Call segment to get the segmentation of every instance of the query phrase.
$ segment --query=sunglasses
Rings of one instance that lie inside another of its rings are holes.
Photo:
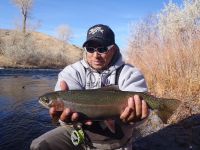
[[[91,47],[84,47],[85,50],[90,53],[94,53],[96,51],[99,53],[106,53],[111,49],[113,45],[111,45],[107,47],[95,47],[97,48]]]

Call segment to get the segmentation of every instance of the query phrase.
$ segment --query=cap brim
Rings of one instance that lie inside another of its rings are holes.
[[[100,43],[102,45],[106,45],[105,41],[100,38],[95,38],[97,37],[89,39],[83,43],[83,47],[85,47],[88,43],[93,41],[96,42]]]

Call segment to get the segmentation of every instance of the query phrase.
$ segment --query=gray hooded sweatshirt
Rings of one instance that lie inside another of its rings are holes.
[[[124,91],[147,92],[147,86],[144,77],[140,71],[135,67],[128,64],[125,64],[120,53],[119,54],[119,50],[114,57],[109,68],[100,72],[98,72],[90,67],[86,60],[86,59],[81,60],[64,68],[59,74],[57,83],[55,87],[55,91],[61,90],[60,85],[60,81],[64,80],[67,84],[70,90],[80,89],[81,90],[91,89],[95,89],[110,85],[116,85],[116,79],[117,77],[117,84],[120,90]],[[92,131],[87,132],[92,142],[94,147],[101,149],[114,149],[123,147],[124,148],[130,147],[133,128],[133,125],[128,125],[120,124],[120,133],[122,130],[122,134],[115,133],[105,134],[101,135],[101,132],[110,132],[106,128],[104,121],[100,123],[101,130],[94,128],[94,131],[99,130],[100,133],[95,133]],[[119,76],[116,71],[121,67]]]

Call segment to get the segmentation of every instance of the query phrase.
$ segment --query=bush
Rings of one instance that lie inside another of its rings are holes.
[[[64,47],[64,45],[59,44],[59,40],[57,43],[58,45],[50,46],[53,44],[48,42],[50,41],[40,40],[38,41],[33,34],[34,33],[28,33],[24,34],[21,32],[15,31],[13,31],[9,33],[9,37],[8,39],[4,41],[4,45],[2,50],[2,54],[7,58],[11,60],[13,64],[13,67],[20,67],[18,66],[25,67],[56,68],[60,68],[66,66],[67,64],[72,62],[74,58],[71,58],[75,55],[70,55],[69,51],[67,51],[67,47]]]
[[[150,92],[154,93],[159,96],[173,97],[181,99],[186,99],[187,96],[191,98],[198,97],[200,100],[200,93],[199,95],[200,87],[200,49],[199,51],[200,43],[200,1],[198,0],[195,1],[191,0],[184,0],[183,5],[179,6],[171,2],[167,5],[165,7],[158,15],[149,17],[143,20],[134,27],[130,39],[128,49],[128,61],[136,66],[141,69],[145,76],[147,80]]]
[[[35,46],[34,39],[31,35],[30,33],[24,34],[20,32],[15,31],[10,37],[10,39],[6,41],[4,46],[3,53],[6,57],[10,58],[15,64],[25,64],[29,59],[30,58],[34,56],[36,52],[35,50]]]

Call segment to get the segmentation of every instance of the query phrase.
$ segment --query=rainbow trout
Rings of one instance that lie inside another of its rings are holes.
[[[136,94],[143,98],[147,103],[150,108],[157,111],[158,116],[160,117],[162,121],[166,123],[168,118],[170,117],[177,108],[179,106],[180,102],[179,100],[173,99],[157,98],[153,96],[146,93],[140,92],[131,92],[116,90],[95,89],[92,89],[88,90],[76,90],[66,91],[60,91],[48,93],[44,95],[39,98],[39,103],[43,105],[44,107],[49,108],[54,106],[58,110],[62,111],[63,109],[67,107],[72,109],[73,111],[78,112],[91,119],[96,120],[104,120],[109,118],[118,117],[119,117],[124,108],[127,106],[127,102],[128,98]]]

